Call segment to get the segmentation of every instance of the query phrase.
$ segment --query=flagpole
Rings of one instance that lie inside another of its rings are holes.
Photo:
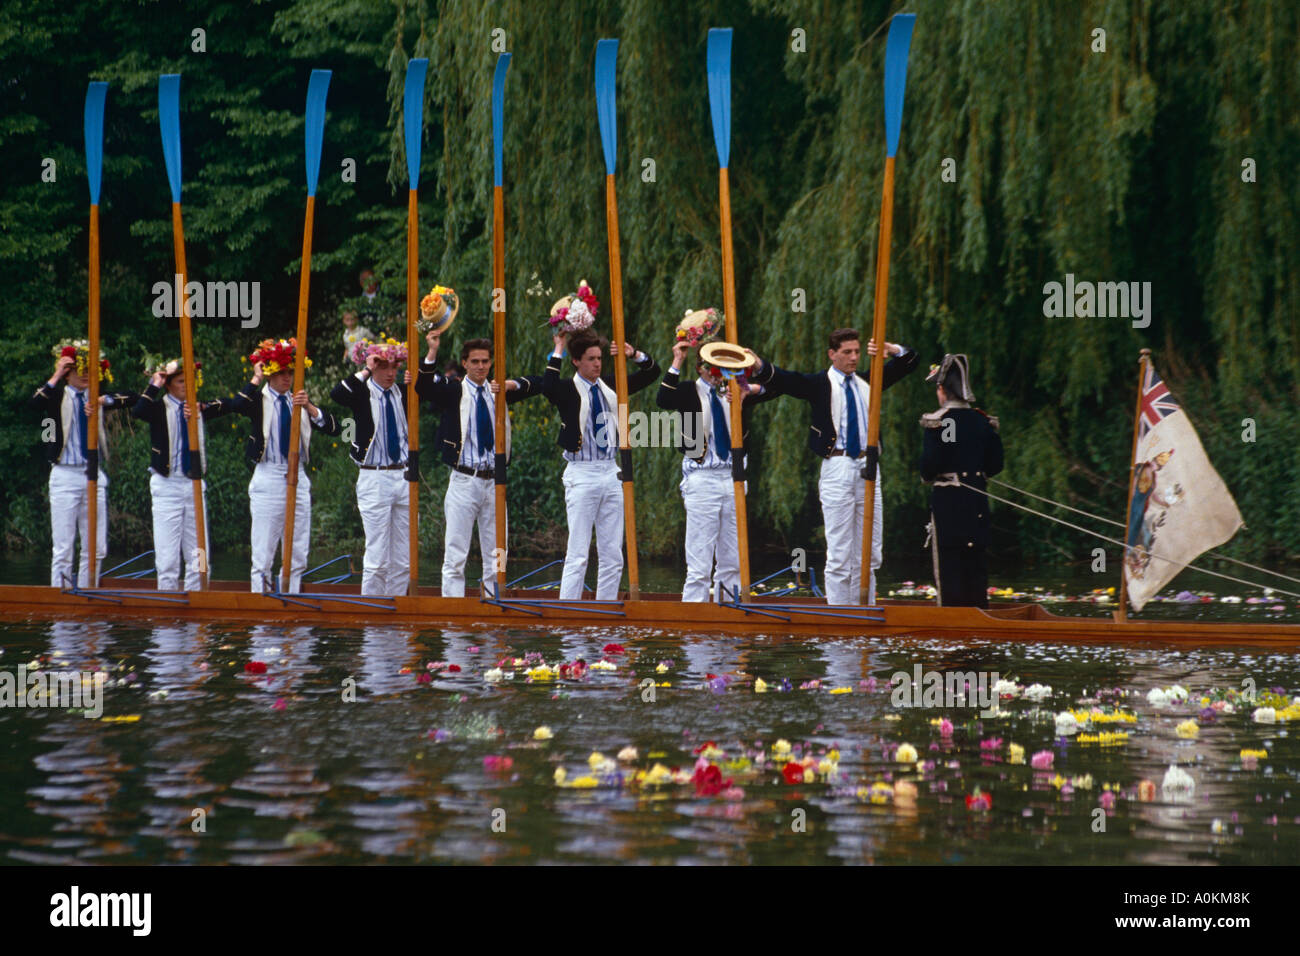
[[[719,195],[725,331],[727,342],[739,346],[736,301],[729,178],[731,91],[731,28],[715,28],[708,31],[706,62],[711,119],[719,165]],[[749,598],[750,575],[745,488],[742,406],[743,401],[737,376],[728,376],[730,405],[731,457],[739,566],[739,587],[734,601],[743,602]]]
[[[1151,349],[1144,348],[1140,350],[1138,383],[1130,461],[1129,488],[1123,523],[1125,528],[1125,546],[1121,551],[1121,580],[1118,607],[1114,613],[1115,620],[1120,623],[1127,623],[1127,585],[1126,560],[1128,552],[1128,529],[1135,483],[1136,456],[1141,416],[1143,387]]]
[[[159,78],[159,112],[165,164],[172,195],[172,215],[178,310],[182,349],[182,364],[185,380],[186,404],[192,411],[187,420],[187,443],[191,463],[193,498],[197,547],[195,556],[199,575],[199,590],[208,590],[207,540],[203,490],[203,465],[199,440],[199,426],[201,415],[197,400],[197,388],[191,324],[188,308],[185,249],[181,200],[182,181],[179,114],[180,74],[166,74]]]
[[[619,404],[620,470],[622,476],[627,559],[630,599],[639,600],[639,570],[636,543],[635,505],[631,455],[627,425],[622,411],[628,404],[627,364],[624,352],[625,334],[621,278],[621,260],[615,178],[617,155],[617,122],[615,86],[618,39],[602,39],[596,44],[595,81],[598,118],[606,167],[605,188],[607,209],[606,214],[613,333],[615,348],[615,371],[617,400]]]
[[[498,390],[494,401],[495,423],[495,454],[494,465],[496,572],[497,597],[502,598],[506,582],[507,532],[507,456],[505,439],[507,410],[505,373],[506,355],[506,306],[504,292],[505,274],[503,167],[504,88],[511,57],[511,53],[501,53],[498,58],[494,73],[492,99],[494,185],[493,192],[493,278],[494,376]]]
[[[87,443],[86,454],[87,475],[88,537],[82,541],[82,548],[88,559],[88,580],[81,583],[85,587],[97,587],[98,568],[97,563],[98,517],[97,502],[99,462],[98,449],[99,399],[100,308],[99,201],[102,178],[102,152],[103,122],[108,82],[91,82],[88,86],[84,111],[84,132],[87,172],[90,187],[88,289],[88,350],[87,369],[89,380]]]
[[[408,167],[407,288],[407,312],[408,372],[413,358],[418,355],[418,348],[416,324],[419,300],[418,279],[418,190],[422,139],[424,83],[428,64],[427,57],[409,60],[404,89],[404,142]],[[408,467],[406,476],[409,484],[409,525],[408,534],[410,579],[408,594],[417,595],[418,577],[419,431],[418,420],[419,399],[415,391],[416,376],[412,375],[407,390]]]
[[[865,478],[864,524],[863,528],[858,603],[867,605],[870,595],[871,567],[875,521],[875,491],[878,478],[880,415],[883,393],[888,284],[891,252],[895,161],[901,125],[909,48],[915,18],[914,14],[898,14],[892,18],[886,46],[884,96],[887,155],[885,159],[874,296],[874,309],[872,339],[876,344],[876,354],[871,357]]]
[[[305,116],[305,146],[307,181],[307,194],[302,249],[299,300],[294,356],[294,371],[291,397],[304,388],[314,204],[319,170],[325,119],[325,105],[331,74],[329,70],[313,70],[310,75]],[[284,450],[287,458],[286,510],[281,550],[282,570],[281,593],[289,593],[291,584],[300,447],[301,413],[295,407],[291,416],[289,448]]]

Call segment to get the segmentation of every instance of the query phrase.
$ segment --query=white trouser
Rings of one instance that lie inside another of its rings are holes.
[[[865,481],[860,477],[862,461],[842,456],[826,458],[820,467],[819,494],[822,508],[827,549],[827,556],[824,572],[824,588],[828,604],[851,605],[860,603],[862,536],[865,513]],[[873,527],[871,569],[869,577],[869,603],[875,603],[876,570],[882,564],[883,521],[882,474],[878,466],[875,487],[875,518]]]
[[[152,501],[154,554],[158,590],[178,590],[182,558],[185,565],[184,590],[197,590],[199,586],[199,567],[207,568],[211,562],[211,550],[205,541],[203,553],[199,553],[193,497],[193,480],[183,475],[171,475],[164,477],[155,473],[149,478]],[[210,539],[206,508],[206,482],[203,488],[205,538]]]
[[[277,589],[281,582],[271,579],[277,547],[281,550],[282,563],[287,481],[287,463],[260,462],[256,466],[249,488],[251,523],[251,563],[250,590],[255,593]],[[311,507],[311,484],[304,467],[300,464],[296,494],[291,577],[288,593],[300,593],[302,575],[306,569],[310,539]]]
[[[729,467],[691,470],[683,476],[680,487],[686,513],[685,549],[687,571],[682,596],[684,603],[709,601],[710,576],[716,557],[717,567],[713,576],[714,600],[734,600],[740,581],[734,483]]]
[[[441,594],[445,597],[465,597],[465,571],[474,525],[477,521],[484,587],[490,591],[496,578],[493,556],[495,549],[495,481],[452,471],[444,500],[445,518],[444,560],[441,578]]]
[[[86,469],[84,465],[56,465],[52,467],[48,484],[52,537],[51,587],[70,587],[73,583],[73,564],[74,544],[79,534],[81,542],[80,562],[76,582],[81,588],[97,586],[89,581],[89,556],[86,542],[89,536],[89,523]],[[106,499],[107,478],[101,470],[97,484],[97,562],[97,577],[101,574],[107,550],[107,531],[108,517]]]
[[[356,490],[357,504],[363,522],[366,542],[363,566],[362,595],[404,596],[409,588],[409,486],[403,469],[379,470],[359,469]]]
[[[568,462],[563,478],[569,534],[560,592],[560,599],[581,600],[593,529],[595,530],[598,561],[596,600],[613,600],[617,598],[623,567],[623,545],[624,527],[623,492],[616,461]]]

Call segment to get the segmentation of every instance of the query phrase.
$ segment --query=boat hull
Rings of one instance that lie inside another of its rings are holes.
[[[420,589],[419,595],[379,598],[362,596],[355,585],[324,585],[306,594],[283,597],[250,593],[243,582],[215,582],[204,592],[157,592],[137,581],[106,581],[99,591],[73,591],[41,586],[0,586],[0,620],[84,618],[197,620],[315,625],[330,624],[357,625],[395,624],[495,629],[526,627],[635,627],[691,632],[833,637],[865,635],[936,636],[998,640],[1119,643],[1150,642],[1189,646],[1229,646],[1258,645],[1300,647],[1300,624],[1222,623],[1133,620],[1121,623],[1109,617],[1084,618],[1056,615],[1035,604],[1001,605],[990,609],[938,607],[928,602],[887,601],[874,608],[829,606],[815,598],[755,599],[741,608],[710,603],[683,604],[675,595],[643,594],[640,600],[564,602],[524,590],[509,591],[501,601],[486,600],[475,593],[463,598],[442,598],[435,589]]]

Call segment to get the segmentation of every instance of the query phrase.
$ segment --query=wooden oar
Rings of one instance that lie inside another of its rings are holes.
[[[624,351],[625,332],[621,280],[621,265],[615,177],[617,157],[617,116],[615,83],[618,39],[601,39],[597,43],[595,66],[595,85],[597,110],[606,170],[605,186],[607,209],[606,214],[610,279],[610,289],[615,355],[616,392],[619,406],[620,468],[623,484],[627,562],[630,599],[639,600],[639,572],[636,538],[635,506],[632,462],[626,417],[623,413],[628,404],[627,363]]]
[[[305,116],[305,142],[307,193],[302,252],[302,257],[292,396],[304,388],[312,241],[315,199],[323,140],[326,100],[331,70],[312,70],[309,80]],[[282,564],[281,593],[290,591],[300,448],[301,411],[294,407],[291,419],[290,443],[286,453],[288,463],[284,533],[281,552]]]
[[[407,309],[408,369],[419,352],[416,327],[419,299],[418,264],[418,190],[422,140],[424,83],[428,65],[427,57],[409,60],[404,89],[404,141],[408,170],[407,282]],[[418,419],[419,401],[415,391],[416,376],[412,375],[411,382],[407,387],[408,465],[406,474],[409,490],[409,595],[417,595],[418,567],[419,433]]]
[[[1136,481],[1136,455],[1141,418],[1143,391],[1147,367],[1151,350],[1143,347],[1140,351],[1138,381],[1130,461],[1129,488],[1124,515],[1125,539],[1125,546],[1121,551],[1121,580],[1118,607],[1113,613],[1114,619],[1120,623],[1127,623],[1127,562],[1128,548],[1133,542],[1128,541],[1128,530]]]
[[[190,561],[197,561],[201,591],[208,588],[208,561],[199,437],[200,413],[196,396],[197,385],[194,362],[192,332],[185,291],[187,280],[181,200],[182,185],[179,106],[180,74],[160,75],[158,90],[160,125],[164,157],[172,198],[172,215],[177,296],[182,348],[182,361],[186,385],[186,402],[193,411],[187,422],[187,440],[190,457],[198,554],[189,556]]]
[[[735,285],[729,179],[731,100],[731,58],[732,28],[709,30],[707,44],[707,76],[712,126],[719,163],[719,182],[723,287],[726,339],[733,345],[739,345]],[[738,542],[740,587],[735,599],[742,602],[748,599],[750,587],[742,416],[742,399],[737,378],[729,377],[731,416],[731,457]]]
[[[503,166],[504,87],[512,54],[503,53],[498,56],[493,79],[492,99],[493,157],[494,184],[493,197],[493,313],[495,366],[494,377],[498,387],[498,394],[494,400],[495,420],[495,452],[494,467],[495,489],[495,570],[499,598],[506,584],[507,530],[506,502],[507,480],[507,459],[505,439],[506,421],[506,310],[505,293]]]
[[[88,503],[88,537],[82,541],[82,550],[88,557],[88,580],[82,583],[82,587],[95,587],[97,583],[97,538],[98,526],[97,493],[99,466],[98,445],[99,399],[100,281],[99,270],[99,197],[101,192],[103,128],[107,82],[91,82],[88,86],[84,109],[84,132],[86,161],[90,195],[89,230],[89,253],[88,352],[87,369],[89,381],[86,464]]]
[[[874,312],[872,338],[878,346],[870,364],[870,384],[865,475],[866,480],[859,595],[857,603],[866,604],[869,600],[873,533],[875,520],[875,490],[879,457],[880,408],[883,395],[887,299],[892,233],[895,158],[901,127],[909,47],[915,19],[914,14],[898,14],[892,18],[886,46],[884,107],[887,143],[874,294]]]

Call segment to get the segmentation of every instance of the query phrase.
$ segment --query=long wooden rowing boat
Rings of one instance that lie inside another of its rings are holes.
[[[904,636],[978,638],[1005,641],[1048,641],[1116,643],[1160,643],[1192,647],[1254,645],[1300,648],[1300,625],[1246,622],[1211,623],[1057,616],[1038,604],[1002,604],[988,610],[959,607],[943,608],[926,601],[884,601],[873,607],[831,606],[816,598],[753,598],[744,604],[682,603],[677,595],[642,592],[640,599],[608,602],[539,598],[536,590],[508,589],[500,599],[468,591],[466,598],[442,598],[436,588],[421,588],[416,596],[378,597],[360,595],[357,585],[323,584],[299,595],[251,594],[246,582],[212,581],[207,591],[158,592],[147,581],[106,578],[98,591],[34,586],[0,586],[0,620],[84,618],[138,619],[145,618],[197,619],[304,625],[412,624],[481,628],[561,628],[591,626],[644,628],[703,633],[790,635],[795,637]]]

